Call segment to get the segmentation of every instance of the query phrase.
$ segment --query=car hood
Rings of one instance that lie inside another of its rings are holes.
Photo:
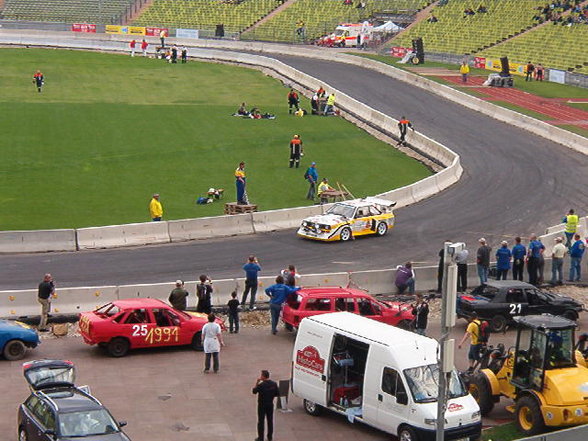
[[[40,341],[38,334],[35,329],[31,328],[29,325],[17,321],[7,320],[0,320],[0,332],[8,333],[15,338],[20,338],[27,342],[35,343],[39,343]]]
[[[581,308],[582,304],[574,299],[570,297],[565,296],[555,293],[547,292],[543,294],[549,299],[550,303],[560,305],[566,305],[575,306]]]
[[[338,215],[328,214],[323,215],[319,215],[305,218],[303,222],[311,222],[317,224],[332,225],[336,225],[348,221],[348,219],[342,216]]]
[[[83,437],[71,437],[59,438],[59,441],[79,441],[83,440],[84,441],[130,441],[130,438],[122,432],[108,434],[102,435],[98,435]]]

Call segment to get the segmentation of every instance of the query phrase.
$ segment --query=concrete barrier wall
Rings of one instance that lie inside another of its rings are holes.
[[[17,231],[4,231],[0,232],[0,253],[33,252],[60,251],[76,251],[76,232],[72,229],[60,229],[58,230]]]
[[[118,286],[102,286],[100,287],[61,288],[57,289],[52,299],[51,304],[52,312],[56,314],[69,314],[78,313],[95,309],[118,298]],[[38,304],[36,314],[40,313]]]
[[[169,243],[170,241],[167,222],[155,222],[95,227],[77,229],[77,236],[78,248],[81,250],[87,249],[108,248],[154,244]]]
[[[175,242],[199,239],[247,234],[253,234],[255,231],[253,225],[251,214],[241,214],[237,215],[210,217],[182,220],[168,221],[169,231],[169,235],[171,242]]]
[[[37,300],[38,292],[35,288],[34,290],[18,290],[2,291],[0,294],[0,317],[7,318],[16,318],[21,316],[36,315],[40,314],[40,305]]]
[[[296,228],[300,226],[301,220],[307,217],[322,214],[324,211],[324,206],[318,205],[317,206],[293,208],[291,209],[287,209],[267,211],[252,213],[253,226],[253,230],[257,233],[279,230],[281,229]]]

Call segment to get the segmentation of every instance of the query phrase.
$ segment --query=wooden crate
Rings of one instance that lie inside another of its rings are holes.
[[[230,203],[225,203],[225,207],[224,210],[225,214],[233,215],[235,214],[248,213],[257,212],[257,204],[240,205],[235,202]]]

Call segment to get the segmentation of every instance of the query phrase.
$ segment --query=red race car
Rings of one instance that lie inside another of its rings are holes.
[[[352,312],[388,324],[408,329],[414,318],[411,306],[405,303],[380,301],[363,291],[356,289],[336,287],[317,287],[315,288],[304,288],[289,298],[282,312],[282,319],[287,329],[291,330],[298,327],[301,319],[315,315],[340,311]]]
[[[201,337],[201,329],[208,321],[206,314],[180,311],[173,308],[160,300],[145,298],[113,301],[93,311],[80,313],[79,326],[80,332],[85,342],[91,345],[97,344],[105,348],[112,357],[121,357],[126,355],[130,349],[150,347],[190,345],[196,350],[202,350]],[[217,318],[217,323],[225,330],[224,322]]]

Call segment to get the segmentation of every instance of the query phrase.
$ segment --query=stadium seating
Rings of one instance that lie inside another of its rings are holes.
[[[413,38],[422,37],[426,51],[443,53],[464,54],[472,54],[480,51],[491,45],[516,35],[539,24],[533,17],[538,13],[537,8],[545,5],[545,0],[450,0],[443,6],[437,6],[431,11],[437,18],[439,22],[433,23],[423,20],[408,31],[391,40],[389,46],[399,46],[410,47]],[[476,11],[480,3],[487,7],[487,13],[478,13],[468,16],[464,16],[464,9],[470,8]]]
[[[242,31],[265,16],[282,3],[275,0],[245,0],[239,3],[230,3],[217,0],[155,0],[153,4],[141,13],[133,24],[141,26],[159,26],[173,28],[182,28],[205,29],[209,30],[214,29],[217,24],[223,24],[226,33],[236,33]]]
[[[431,2],[426,0],[362,0],[366,4],[364,9],[356,8],[357,0],[351,5],[345,5],[342,0],[298,0],[283,11],[257,27],[243,34],[242,39],[264,40],[290,42],[303,40],[312,41],[326,34],[333,32],[337,25],[344,22],[357,23],[371,16],[375,11],[390,10],[417,10],[421,9]],[[304,23],[305,29],[304,38],[296,33],[296,25],[301,19]]]
[[[507,55],[510,61],[524,63],[531,61],[536,64],[540,63],[546,67],[568,70],[583,73],[588,73],[585,63],[588,63],[588,24],[575,24],[571,26],[564,26],[557,24],[548,23],[543,26],[492,48],[483,51],[478,55],[490,58],[496,58]]]
[[[4,8],[0,14],[1,18],[9,20],[23,20],[76,23],[74,22],[104,23],[106,24],[117,23],[130,5],[134,4],[135,0],[5,0]]]

